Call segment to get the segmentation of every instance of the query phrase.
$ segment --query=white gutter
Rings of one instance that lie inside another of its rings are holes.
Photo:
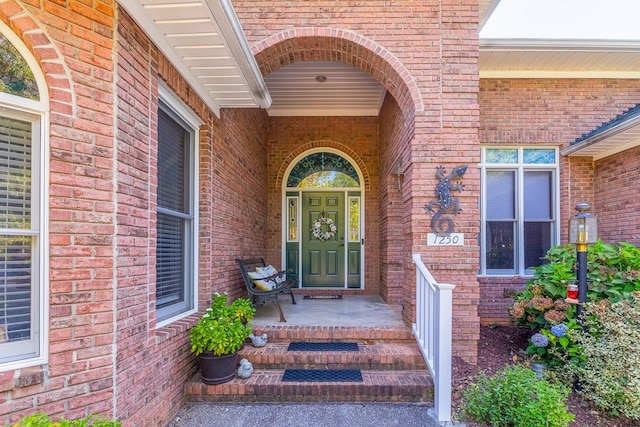
[[[502,39],[480,38],[480,51],[566,51],[575,52],[579,51],[594,52],[640,52],[640,40],[618,40],[586,39]]]

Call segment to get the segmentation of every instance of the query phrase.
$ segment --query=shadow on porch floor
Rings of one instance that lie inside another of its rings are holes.
[[[291,298],[287,295],[280,295],[279,302],[287,322],[280,324],[276,307],[271,305],[258,306],[252,324],[257,325],[316,326],[361,326],[365,325],[370,327],[385,326],[405,326],[399,314],[390,306],[385,303],[379,296],[371,295],[345,295],[340,299],[304,299],[304,290],[294,290],[296,305],[291,305]]]

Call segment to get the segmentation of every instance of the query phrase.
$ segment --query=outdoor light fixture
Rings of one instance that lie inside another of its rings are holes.
[[[597,217],[589,213],[590,205],[584,202],[579,204],[574,208],[579,212],[573,217],[569,219],[569,242],[576,245],[577,261],[577,302],[575,299],[575,289],[570,285],[567,290],[567,301],[573,303],[578,303],[577,312],[578,321],[581,322],[582,306],[586,301],[587,297],[587,245],[595,243],[598,237],[598,230]]]
[[[315,77],[315,81],[319,83],[324,83],[328,80],[326,76],[322,75],[319,75]]]
[[[401,158],[398,158],[392,171],[391,174],[396,176],[398,181],[398,190],[402,190],[401,189],[402,178],[404,177],[404,173],[402,169],[402,163]]]

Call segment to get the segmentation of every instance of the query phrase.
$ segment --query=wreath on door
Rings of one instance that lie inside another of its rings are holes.
[[[332,219],[322,216],[315,221],[311,229],[314,237],[321,241],[325,241],[330,239],[336,235],[337,228]],[[323,231],[323,225],[326,225],[326,231]]]

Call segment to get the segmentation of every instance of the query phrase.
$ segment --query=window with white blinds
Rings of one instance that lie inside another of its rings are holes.
[[[40,301],[38,277],[38,258],[39,248],[38,217],[37,206],[39,170],[35,147],[39,147],[39,130],[40,117],[13,111],[5,108],[0,117],[0,364],[37,357],[40,353],[39,337]]]
[[[157,212],[156,303],[158,320],[163,321],[179,315],[194,308],[195,264],[196,243],[194,219],[195,211],[195,140],[196,130],[183,121],[166,103],[161,103],[158,115],[158,167]]]
[[[482,226],[481,241],[482,251],[481,274],[526,275],[532,273],[532,268],[542,264],[544,255],[558,240],[558,213],[557,150],[553,148],[485,147],[482,152],[481,172],[482,184]]]

